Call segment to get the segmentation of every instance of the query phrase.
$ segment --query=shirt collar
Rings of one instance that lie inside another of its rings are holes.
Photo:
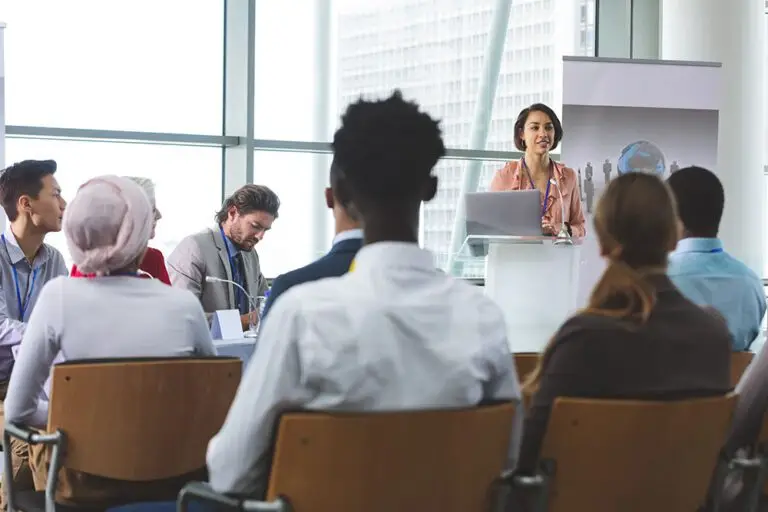
[[[403,242],[377,242],[362,247],[355,257],[355,274],[361,273],[375,269],[379,270],[383,268],[406,268],[418,271],[436,272],[432,253],[419,247],[417,243]]]
[[[686,238],[679,241],[674,252],[677,253],[701,253],[718,252],[723,249],[723,242],[718,238]]]
[[[239,250],[224,232],[222,227],[217,225],[216,229],[222,237],[225,245],[225,249],[229,251],[228,252],[233,258],[239,251]]]
[[[11,264],[15,265],[21,261],[26,259],[25,255],[20,247],[16,238],[12,231],[10,222],[7,222],[3,235],[5,242],[5,248],[8,252]],[[34,259],[34,266],[38,266],[45,262],[48,258],[48,252],[44,243],[40,248]]]
[[[333,240],[332,245],[348,240],[355,239],[363,239],[363,229],[352,229],[350,230],[346,230],[339,233],[335,236]]]

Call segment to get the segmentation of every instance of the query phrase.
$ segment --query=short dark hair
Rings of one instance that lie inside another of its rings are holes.
[[[220,224],[224,222],[227,218],[230,207],[234,206],[240,214],[247,214],[256,211],[263,211],[277,218],[280,202],[278,196],[269,188],[263,185],[248,184],[235,191],[232,195],[225,200],[216,216],[216,221]]]
[[[48,175],[53,175],[57,169],[57,163],[53,160],[25,160],[14,164],[4,169],[0,175],[0,202],[10,222],[15,221],[19,213],[17,207],[18,201],[21,196],[26,195],[36,199],[43,187],[42,179]]]
[[[388,99],[371,101],[360,99],[349,106],[341,118],[341,126],[336,132],[333,139],[334,161],[355,200],[360,196],[366,200],[387,203],[417,196],[440,158],[445,155],[445,149],[438,121],[421,111],[417,103],[404,100],[400,91],[396,89]]]
[[[550,150],[555,150],[563,137],[564,133],[561,122],[555,112],[547,105],[540,103],[535,103],[528,107],[521,110],[514,125],[514,143],[516,148],[521,151],[526,151],[526,146],[522,134],[526,122],[529,116],[533,112],[540,112],[546,114],[552,122],[555,134]]]
[[[359,214],[351,199],[347,184],[342,180],[342,172],[334,160],[333,160],[330,167],[329,183],[334,196],[349,217],[354,221],[359,221]]]
[[[679,217],[685,228],[691,235],[701,237],[713,237],[717,235],[724,208],[725,199],[723,186],[718,177],[711,171],[701,167],[691,166],[680,169],[672,174],[666,181],[676,197]]]

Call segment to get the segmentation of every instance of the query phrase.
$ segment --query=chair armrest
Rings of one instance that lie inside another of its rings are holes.
[[[748,470],[750,469],[759,468],[765,461],[764,457],[759,456],[755,457],[735,457],[729,461],[729,465],[731,468]]]
[[[556,464],[554,460],[543,459],[539,462],[537,471],[534,475],[520,473],[513,471],[509,471],[502,475],[501,480],[507,487],[509,491],[509,495],[500,501],[508,502],[511,498],[513,501],[522,500],[518,505],[525,503],[525,508],[538,512],[546,512],[549,508],[549,497],[552,477],[555,473]],[[515,494],[517,498],[513,497]]]
[[[6,469],[10,469],[12,465],[12,452],[10,444],[13,437],[29,444],[43,444],[52,446],[51,459],[45,493],[45,504],[46,510],[55,510],[55,493],[58,482],[58,473],[61,463],[61,452],[66,439],[61,429],[53,433],[43,433],[28,427],[11,423],[6,423],[3,433],[3,459]],[[12,511],[16,510],[16,498],[13,483],[12,471],[3,471],[3,489],[7,502],[7,509]]]
[[[235,509],[240,510],[242,501],[214,491],[207,482],[194,482],[186,483],[179,493],[177,502],[179,511],[183,512],[187,510],[187,504],[191,501],[200,501],[219,505]]]
[[[5,432],[10,436],[30,444],[40,444],[53,445],[58,443],[61,439],[61,435],[58,431],[52,434],[42,433],[29,427],[11,423],[5,423]]]
[[[250,512],[290,512],[290,508],[287,502],[281,499],[270,502],[237,498],[216,492],[207,482],[190,482],[183,487],[179,494],[177,503],[179,512],[186,512],[190,501],[200,501],[206,503],[213,504],[237,510],[242,510]]]
[[[546,483],[544,477],[541,475],[517,475],[512,478],[512,484],[517,487],[528,488],[540,488]]]

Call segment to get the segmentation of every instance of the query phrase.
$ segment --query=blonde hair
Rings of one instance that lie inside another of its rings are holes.
[[[637,172],[623,175],[611,181],[598,201],[594,217],[594,224],[602,254],[608,261],[607,267],[593,289],[587,307],[579,313],[597,315],[627,320],[628,327],[646,322],[650,316],[656,301],[656,289],[648,278],[650,274],[665,273],[668,253],[675,248],[678,238],[678,226],[676,206],[673,194],[666,184],[655,175]],[[536,392],[544,368],[551,356],[552,346],[551,340],[544,351],[537,367],[524,384],[525,392]]]

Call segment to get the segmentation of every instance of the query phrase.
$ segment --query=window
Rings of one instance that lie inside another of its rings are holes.
[[[420,231],[420,241],[423,246],[433,252],[437,267],[445,268],[449,260],[451,248],[450,244],[458,201],[464,199],[459,196],[459,191],[464,174],[469,168],[474,168],[475,172],[479,172],[478,191],[483,191],[487,190],[494,172],[506,163],[501,161],[476,161],[449,159],[443,159],[435,168],[434,173],[438,178],[438,193],[432,201],[423,204],[422,209]],[[472,258],[463,253],[459,259],[465,264],[461,275],[468,277],[480,277],[484,275],[485,262],[484,258]]]
[[[257,246],[262,272],[270,278],[307,264],[324,254],[330,247],[333,237],[332,213],[325,205],[323,191],[329,180],[330,159],[328,155],[280,152],[256,151],[254,155],[254,182],[271,188],[279,196],[281,203],[278,218],[271,229]]]
[[[47,0],[43,1],[6,1],[0,9],[0,19],[5,22],[6,123],[12,125],[31,125],[80,128],[210,134],[222,133],[223,0],[212,0],[191,4],[184,0],[136,0],[122,3],[88,0],[65,2]]]
[[[486,0],[473,2],[469,11],[463,4],[450,0],[427,2],[404,0],[392,3],[339,0],[331,4],[332,42],[328,69],[321,70],[314,64],[318,45],[316,16],[318,3],[298,11],[288,2],[256,2],[256,74],[255,137],[264,139],[317,140],[315,108],[319,101],[327,100],[329,108],[328,126],[334,129],[345,106],[360,96],[379,97],[387,95],[395,88],[401,88],[406,97],[418,100],[423,108],[442,120],[445,125],[462,123],[467,116],[473,117],[496,1]],[[519,45],[506,44],[501,73],[529,68],[546,58],[541,64],[551,67],[559,64],[559,54],[549,59],[552,19],[556,16],[567,16],[568,10],[556,10],[553,2],[540,2],[513,6],[522,9],[528,16],[510,16],[507,33],[511,39],[522,32],[528,35]],[[330,98],[318,98],[320,71],[331,79]],[[471,105],[467,111],[449,111],[448,106],[457,92]],[[449,146],[465,148],[471,144],[469,138],[451,134],[446,141]],[[460,56],[461,71],[452,72],[444,66],[446,62],[455,61]],[[497,96],[514,95],[511,85],[504,83],[497,91]],[[531,81],[524,86],[528,94],[539,91],[543,84]],[[459,21],[452,31],[445,30],[446,19]],[[575,3],[573,13],[584,4],[583,0],[567,0]],[[575,48],[558,50],[571,54],[582,53]],[[572,21],[575,31],[580,20],[576,15]],[[505,58],[516,52],[520,52],[520,58]],[[459,78],[460,88],[449,86]],[[515,103],[512,108],[518,110],[523,106]]]
[[[11,138],[6,140],[7,164],[27,159],[56,159],[58,166],[56,178],[62,188],[64,198],[71,201],[79,186],[89,179],[99,175],[110,174],[148,177],[155,182],[157,206],[164,217],[158,222],[155,239],[149,244],[159,249],[167,256],[175,247],[181,238],[214,224],[214,216],[221,204],[221,150],[217,148],[199,147],[183,147],[142,144],[123,144],[100,142],[81,142],[35,139],[17,139]],[[46,240],[62,252],[67,262],[71,264],[63,233],[50,234]]]

